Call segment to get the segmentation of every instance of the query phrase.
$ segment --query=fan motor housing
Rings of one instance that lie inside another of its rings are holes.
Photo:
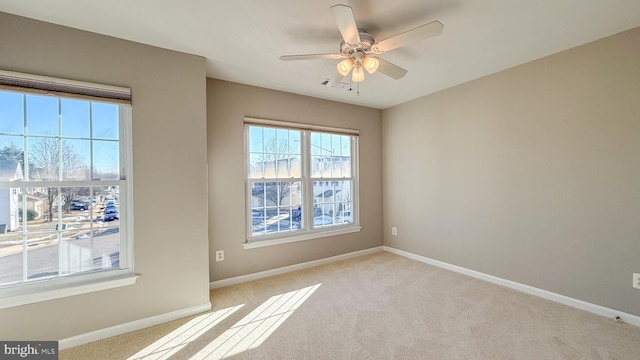
[[[355,45],[349,44],[342,40],[340,44],[340,53],[347,57],[351,57],[353,53],[360,52],[367,54],[372,53],[371,46],[375,43],[375,39],[371,35],[360,29],[359,30],[359,34],[361,42]]]

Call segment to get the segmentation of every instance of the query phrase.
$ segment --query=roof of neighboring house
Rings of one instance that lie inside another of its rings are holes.
[[[3,160],[5,161],[0,161],[0,179],[5,180],[16,180],[23,179],[23,174],[19,162],[15,161],[7,160]]]
[[[330,197],[334,194],[332,189],[324,191],[324,192],[317,195],[315,196],[318,197]],[[342,190],[336,190],[335,192],[336,194]]]

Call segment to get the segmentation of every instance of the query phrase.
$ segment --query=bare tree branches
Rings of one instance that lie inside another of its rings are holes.
[[[81,177],[86,178],[86,175],[89,170],[84,161],[84,157],[77,152],[68,142],[60,140],[56,138],[35,138],[29,149],[28,158],[29,164],[32,170],[29,178],[41,180],[60,180],[63,171],[66,177]]]

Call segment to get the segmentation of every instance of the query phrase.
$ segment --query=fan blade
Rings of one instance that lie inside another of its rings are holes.
[[[443,24],[438,21],[433,21],[402,33],[377,43],[372,46],[372,51],[377,54],[381,53],[416,42],[438,35],[443,31]]]
[[[287,61],[303,60],[324,59],[339,59],[343,58],[343,54],[338,54],[332,53],[334,54],[314,54],[292,55],[284,55],[280,57],[280,60]]]
[[[330,7],[331,12],[338,27],[344,40],[347,44],[354,45],[358,45],[361,41],[357,26],[353,13],[352,8],[348,6],[339,4]]]
[[[378,71],[392,78],[397,80],[405,76],[408,71],[381,58],[377,58],[379,62],[379,66],[377,71]]]

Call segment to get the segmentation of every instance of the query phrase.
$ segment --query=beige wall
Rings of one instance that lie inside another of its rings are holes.
[[[385,245],[640,316],[640,291],[632,288],[632,273],[640,270],[640,28],[504,71],[428,96],[383,111],[384,237]],[[398,226],[398,236],[391,236],[391,226]]]
[[[136,285],[0,310],[0,340],[56,340],[123,323],[209,303],[206,180],[206,86],[205,62],[203,58],[179,53],[0,13],[0,69],[131,87],[133,99],[133,150],[134,174],[135,270],[141,275]]]
[[[340,103],[212,79],[207,79],[209,193],[210,280],[213,281],[328,257],[382,245],[381,127],[379,110]],[[362,232],[246,250],[241,245],[245,241],[244,132],[243,120],[244,116],[356,129],[360,129],[360,203]],[[224,262],[215,262],[215,250],[225,250]]]

